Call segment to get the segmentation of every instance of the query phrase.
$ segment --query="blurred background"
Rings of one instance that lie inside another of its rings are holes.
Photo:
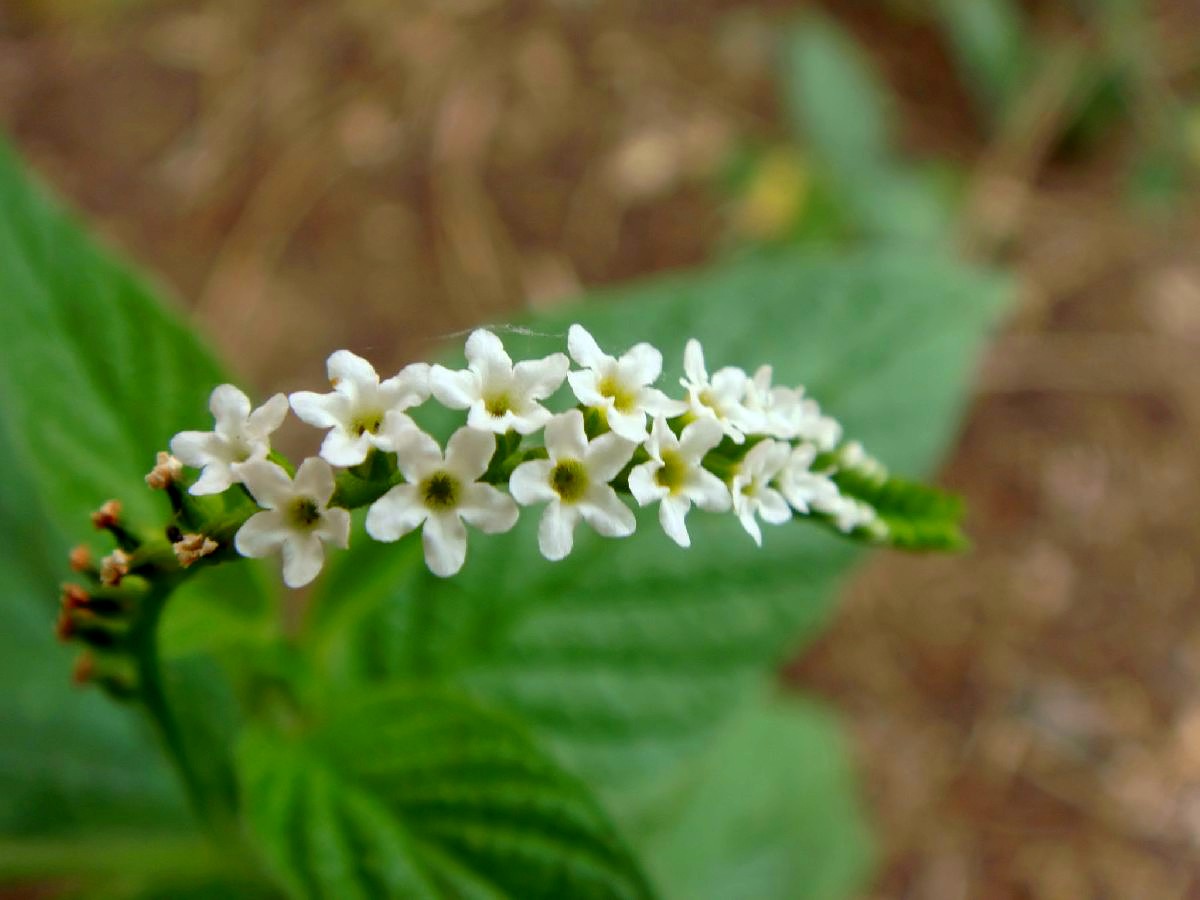
[[[917,243],[1014,272],[1020,301],[982,368],[976,401],[940,481],[968,496],[974,553],[950,560],[878,555],[851,587],[829,632],[785,673],[790,681],[833,702],[851,729],[883,855],[872,897],[1182,898],[1200,895],[1200,478],[1200,6],[1195,0],[726,2],[505,2],[501,0],[0,0],[0,124],[41,173],[117,245],[167,282],[232,364],[259,393],[314,381],[330,349],[350,346],[387,369],[424,355],[448,334],[640,275],[797,243]]]

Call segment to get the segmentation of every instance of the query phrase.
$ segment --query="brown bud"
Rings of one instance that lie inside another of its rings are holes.
[[[157,490],[164,490],[172,484],[179,480],[182,474],[182,465],[181,461],[169,453],[161,451],[157,453],[155,466],[145,477],[146,484],[151,488]]]
[[[204,534],[184,534],[181,539],[172,545],[174,551],[180,566],[186,568],[215,551],[219,548],[219,544]]]
[[[74,571],[82,573],[91,571],[93,563],[92,558],[92,552],[89,546],[85,544],[79,544],[70,551],[69,558],[69,562],[70,568]]]
[[[63,593],[61,599],[62,608],[66,611],[82,608],[87,606],[91,599],[87,591],[79,585],[69,583],[63,585]]]
[[[102,559],[100,569],[100,580],[102,584],[109,586],[115,586],[119,585],[123,577],[129,573],[130,556],[121,549],[117,549]]]
[[[75,630],[75,621],[73,615],[65,609],[60,612],[55,628],[56,637],[63,642],[69,641],[74,636]]]
[[[120,501],[114,499],[106,502],[91,516],[92,525],[101,530],[118,527],[122,508]]]
[[[71,677],[74,684],[78,686],[82,686],[92,680],[96,673],[96,658],[91,652],[85,651],[76,658]]]

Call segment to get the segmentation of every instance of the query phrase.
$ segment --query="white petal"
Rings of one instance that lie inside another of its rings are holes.
[[[288,413],[289,405],[287,396],[282,393],[277,393],[250,414],[245,427],[245,433],[251,438],[261,440],[265,439],[281,426]]]
[[[731,500],[729,489],[723,481],[712,473],[702,469],[694,474],[693,479],[684,492],[686,496],[702,509],[712,512],[722,512],[730,508]]]
[[[377,385],[379,380],[376,370],[368,361],[347,350],[337,350],[327,359],[327,371],[330,381],[336,386],[351,392],[355,389]]]
[[[685,517],[690,508],[690,504],[686,499],[679,497],[666,497],[660,505],[659,514],[660,522],[666,534],[680,546],[686,548],[690,547],[690,536],[686,528]]]
[[[678,450],[678,441],[666,422],[665,418],[659,416],[654,419],[649,436],[645,442],[644,448],[651,458],[661,462],[663,449]]]
[[[659,390],[651,388],[646,388],[641,391],[638,398],[639,406],[652,416],[659,416],[672,417],[681,415],[689,408],[686,402],[669,398],[666,394]]]
[[[739,520],[747,532],[760,548],[762,545],[762,536],[761,529],[751,510],[747,510],[739,514]]]
[[[624,537],[633,533],[637,523],[632,512],[618,497],[614,490],[609,486],[592,484],[584,498],[577,505],[582,516],[594,530],[605,537]]]
[[[551,418],[545,427],[544,436],[545,446],[551,459],[569,458],[582,459],[587,451],[587,441],[582,413],[576,408]]]
[[[767,488],[762,490],[759,495],[759,514],[764,521],[773,524],[783,524],[792,518],[792,510],[780,493],[772,489]]]
[[[331,428],[346,423],[350,417],[349,412],[349,404],[345,396],[340,394],[319,394],[308,391],[293,392],[289,397],[292,409],[301,420],[317,428]]]
[[[295,496],[293,483],[284,470],[274,463],[264,460],[254,460],[240,465],[238,474],[248,490],[260,506],[271,509],[284,505]]]
[[[531,460],[518,465],[510,477],[509,488],[511,494],[518,503],[524,505],[557,500],[559,496],[549,484],[549,476],[554,464],[547,460]]]
[[[425,363],[414,363],[405,367],[396,375],[382,382],[379,386],[379,396],[389,410],[404,410],[424,402],[430,395],[430,381],[431,367]]]
[[[550,419],[552,415],[549,411],[540,405],[536,405],[518,415],[511,413],[506,413],[506,419],[514,430],[523,435],[531,434],[543,428]]]
[[[395,439],[394,445],[397,456],[397,465],[407,482],[417,482],[432,472],[442,468],[444,464],[442,452],[435,438],[415,427],[400,433]]]
[[[465,526],[454,512],[443,512],[438,514],[431,514],[426,520],[423,528],[422,539],[426,563],[432,572],[439,577],[448,577],[458,572],[465,561],[467,538]]]
[[[505,350],[501,341],[497,336],[485,329],[477,329],[471,333],[466,343],[465,355],[471,368],[479,372],[485,382],[494,376],[507,377],[513,372],[513,366],[511,358]]]
[[[401,484],[392,488],[372,504],[368,511],[365,523],[366,531],[373,539],[383,542],[393,542],[413,530],[427,517],[428,511],[418,496],[416,484]]]
[[[221,451],[224,447],[223,441],[213,432],[186,431],[176,434],[171,440],[170,445],[171,453],[187,465],[199,468],[214,459],[223,459],[225,455]]]
[[[623,412],[610,407],[606,412],[607,421],[611,430],[622,438],[635,444],[644,441],[647,436],[645,413],[639,408],[629,412]]]
[[[260,558],[272,554],[292,533],[284,524],[282,513],[276,510],[269,510],[255,513],[241,526],[235,536],[234,544],[239,554],[248,557]]]
[[[554,561],[561,560],[569,554],[573,545],[573,532],[580,513],[574,506],[565,506],[556,499],[547,505],[539,523],[539,549],[548,560]]]
[[[457,511],[466,522],[490,535],[510,530],[515,524],[519,513],[518,508],[512,497],[490,485],[479,483],[464,485],[462,498]]]
[[[478,400],[471,404],[467,420],[469,428],[497,434],[503,434],[515,426],[516,418],[510,410],[498,417],[493,415],[488,412],[482,400]],[[532,433],[529,431],[519,432],[525,434]]]
[[[697,419],[684,428],[679,438],[678,443],[679,450],[684,459],[691,463],[699,463],[708,452],[716,447],[721,441],[724,434],[722,427],[713,419]]]
[[[539,400],[547,398],[560,388],[566,377],[570,362],[565,354],[556,353],[539,360],[528,360],[517,363],[514,369],[514,385],[518,393],[532,400]]]
[[[496,441],[492,433],[465,427],[457,430],[450,438],[446,446],[445,465],[448,470],[468,482],[475,482],[487,469],[495,451]]]
[[[607,433],[597,437],[587,445],[583,459],[590,481],[606,483],[610,482],[630,460],[636,448],[636,444],[623,438],[619,434]]]
[[[658,349],[647,343],[642,342],[633,346],[620,358],[619,367],[621,375],[628,379],[630,383],[641,385],[648,385],[657,380],[661,373],[662,367],[662,354]]]
[[[571,372],[566,376],[572,390],[579,402],[589,406],[605,406],[611,404],[611,399],[603,396],[598,389],[599,377],[594,370],[589,369]]]
[[[580,366],[590,369],[596,369],[606,362],[611,362],[613,358],[604,353],[590,333],[579,324],[573,324],[568,330],[568,351],[572,359]]]
[[[369,433],[354,437],[339,428],[335,428],[327,433],[320,449],[320,456],[332,465],[343,467],[356,465],[364,461],[371,445]]]
[[[655,475],[662,465],[659,461],[651,460],[632,469],[628,479],[630,491],[641,507],[668,496],[669,492],[667,488],[657,483]]]
[[[430,372],[430,385],[433,396],[444,405],[452,409],[466,409],[480,398],[480,377],[474,372],[469,370],[453,371],[439,365],[434,365]]]
[[[319,507],[323,507],[327,504],[334,491],[335,484],[332,470],[326,461],[318,457],[309,457],[304,460],[299,467],[293,482],[295,492],[309,497],[317,501]]]
[[[736,367],[729,366],[718,370],[713,376],[711,384],[712,393],[717,403],[723,407],[733,408],[739,405],[745,393],[748,381],[748,377],[744,371]]]
[[[321,520],[313,532],[322,540],[344,549],[348,547],[351,524],[351,517],[348,511],[338,507],[325,509],[322,514]]]
[[[207,495],[220,493],[226,490],[233,484],[241,480],[229,464],[219,460],[213,460],[204,466],[200,476],[189,488],[189,493],[195,496]]]
[[[393,409],[384,413],[383,424],[376,435],[365,434],[374,445],[390,452],[395,452],[397,444],[408,432],[420,430],[412,418],[403,412]]]
[[[283,581],[289,588],[299,588],[311,582],[319,573],[324,561],[324,549],[321,541],[314,533],[300,534],[293,533],[282,545],[283,567]]]
[[[216,387],[210,395],[209,408],[218,426],[227,426],[231,425],[238,429],[242,427],[251,411],[251,405],[247,396],[238,388],[229,384],[223,384]]]
[[[698,385],[707,383],[708,379],[702,347],[696,339],[689,339],[685,345],[684,360],[684,369],[687,380]]]

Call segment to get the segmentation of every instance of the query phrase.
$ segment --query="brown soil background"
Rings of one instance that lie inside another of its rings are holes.
[[[770,35],[795,4],[665,0],[661,3],[327,0],[199,0],[137,3],[0,1],[0,122],[40,171],[117,245],[163,277],[249,382],[264,391],[310,382],[331,347],[351,346],[386,368],[423,355],[441,336],[597,285],[709,260],[723,244],[728,217],[713,174],[739,139],[782,137],[769,60]],[[788,671],[788,679],[840,708],[853,735],[884,854],[873,898],[1179,898],[1200,896],[1200,480],[1200,230],[1195,207],[1171,221],[1133,216],[1118,184],[1133,141],[1118,130],[1087,158],[1052,159],[1028,147],[990,178],[998,153],[976,120],[938,39],[925,25],[883,14],[876,4],[828,4],[869,46],[901,98],[906,143],[917,156],[944,156],[981,171],[974,228],[1006,234],[1002,259],[1021,274],[1022,302],[983,367],[977,399],[941,480],[968,497],[975,552],[954,560],[877,556],[844,599],[830,633]],[[1200,8],[1187,0],[1155,20],[1168,47],[1200,46]],[[1060,24],[1060,11],[1048,3],[1038,21]]]

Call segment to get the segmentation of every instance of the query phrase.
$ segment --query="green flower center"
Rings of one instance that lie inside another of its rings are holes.
[[[667,489],[672,493],[676,493],[685,486],[687,481],[688,467],[685,461],[679,453],[669,450],[664,450],[661,455],[663,464],[654,475],[658,484]]]
[[[601,379],[598,385],[599,394],[612,400],[614,408],[618,411],[624,413],[632,412],[636,407],[636,393],[630,390],[619,381],[615,375],[608,375]]]
[[[318,504],[312,499],[307,497],[298,497],[293,500],[287,510],[288,518],[294,527],[300,529],[310,529],[320,520],[321,516]]]
[[[486,412],[490,415],[497,418],[501,418],[512,409],[510,395],[506,392],[501,392],[485,398],[484,405]]]
[[[557,462],[550,474],[550,484],[559,495],[563,502],[573,503],[583,498],[588,486],[588,476],[585,468],[580,461],[572,459],[564,459]]]
[[[383,420],[383,415],[379,412],[365,412],[360,414],[352,421],[351,431],[355,436],[360,437],[365,433],[376,434],[382,426]]]
[[[459,480],[448,472],[439,470],[425,478],[420,484],[418,489],[421,497],[427,508],[436,511],[443,511],[455,508],[460,500],[461,486]]]

